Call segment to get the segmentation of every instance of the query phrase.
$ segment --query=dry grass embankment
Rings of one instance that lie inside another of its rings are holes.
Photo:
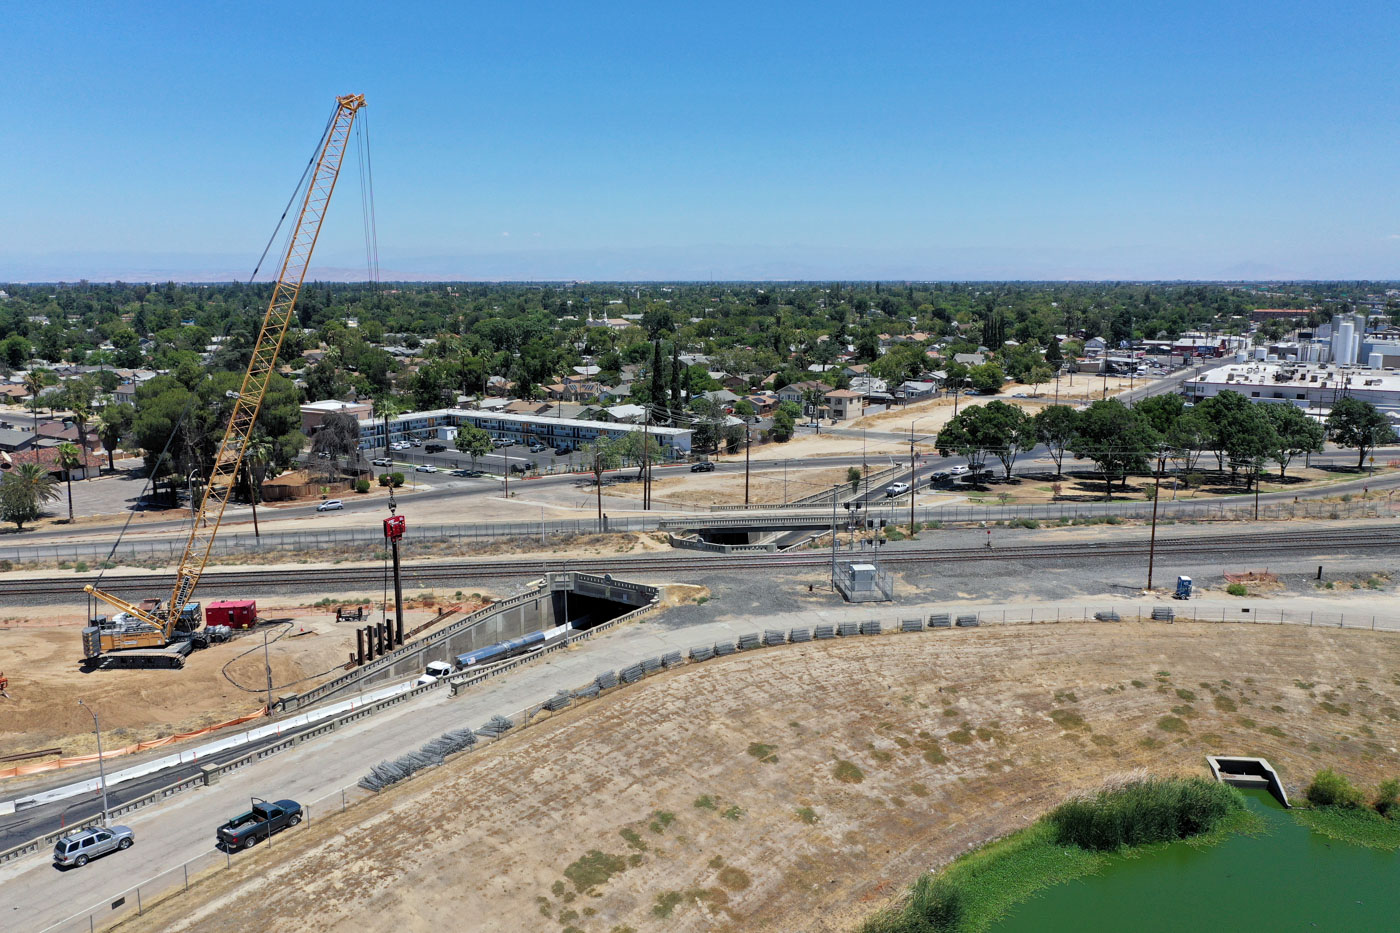
[[[1393,775],[1400,760],[1400,638],[1392,634],[1262,626],[1075,623],[807,644],[751,653],[662,675],[566,712],[311,827],[293,843],[245,856],[241,871],[218,875],[127,926],[138,930],[418,932],[467,926],[475,930],[682,930],[848,930],[899,894],[919,872],[1027,823],[1073,793],[1138,768],[1160,775],[1201,773],[1207,751],[1265,755],[1297,786],[1324,760],[1364,782]]]

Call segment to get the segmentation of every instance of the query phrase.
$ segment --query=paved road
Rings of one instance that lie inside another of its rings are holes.
[[[894,607],[847,607],[786,613],[735,622],[714,619],[684,626],[668,626],[664,616],[610,632],[567,652],[557,652],[452,698],[443,689],[356,723],[324,739],[313,741],[240,769],[213,786],[190,791],[126,818],[137,836],[133,849],[97,860],[79,871],[59,871],[49,863],[47,853],[0,868],[0,923],[4,929],[39,931],[77,912],[102,905],[131,886],[212,851],[214,826],[246,806],[250,796],[289,797],[308,803],[333,794],[320,808],[338,807],[338,790],[354,782],[377,762],[402,755],[448,729],[479,726],[495,714],[509,715],[541,701],[560,688],[582,686],[603,670],[616,669],[646,658],[758,630],[862,620],[878,615],[887,619],[949,608],[943,604],[929,603]],[[1225,612],[1237,617],[1242,602],[1206,600],[1188,604],[1203,615]],[[992,621],[1003,611],[1022,616],[1034,604],[982,605],[983,616]],[[1400,630],[1400,609],[1377,615],[1377,628]],[[1291,601],[1289,609],[1306,612],[1309,599]],[[1336,602],[1316,600],[1334,612]]]

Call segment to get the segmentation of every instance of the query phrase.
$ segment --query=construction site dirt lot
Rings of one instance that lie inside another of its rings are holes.
[[[259,711],[267,701],[267,676],[264,665],[263,630],[268,632],[273,699],[290,692],[301,692],[341,670],[355,646],[355,623],[336,624],[334,607],[281,606],[264,602],[259,605],[260,617],[270,621],[233,640],[190,653],[181,669],[83,671],[80,633],[84,614],[55,609],[9,610],[0,625],[0,667],[9,679],[9,699],[0,699],[0,744],[10,753],[58,747],[66,757],[96,752],[91,715],[76,702],[80,698],[100,714],[106,750],[200,729]],[[438,605],[405,599],[405,627],[409,630],[436,617]],[[468,599],[463,605],[467,612],[486,603]],[[53,778],[52,771],[29,780]]]
[[[629,930],[848,930],[897,896],[913,878],[977,844],[1023,826],[1066,797],[1128,772],[1203,774],[1207,752],[1266,756],[1296,792],[1320,767],[1334,767],[1365,784],[1394,776],[1400,766],[1400,639],[1394,634],[1255,625],[1063,623],[808,643],[751,652],[662,674],[552,717],[312,825],[283,844],[244,855],[240,871],[217,873],[123,926],[122,930],[291,931],[568,930],[607,933]]]

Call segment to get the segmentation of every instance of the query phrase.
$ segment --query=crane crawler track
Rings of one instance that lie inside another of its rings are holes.
[[[832,561],[829,549],[765,555],[602,556],[585,558],[525,560],[445,561],[403,566],[404,586],[432,586],[492,577],[527,577],[568,570],[620,574],[668,574],[694,572],[821,569]],[[1305,534],[1273,533],[1241,533],[1232,535],[1159,537],[1155,546],[1158,555],[1197,555],[1227,553],[1240,560],[1271,553],[1371,550],[1400,550],[1400,532],[1368,529]],[[984,561],[1053,560],[1147,556],[1150,543],[1143,538],[1126,541],[953,548],[915,547],[882,549],[880,562],[887,565]],[[378,566],[224,571],[205,572],[200,583],[203,589],[235,589],[292,587],[303,590],[365,587],[380,581]],[[65,596],[81,593],[85,578],[67,576],[0,581],[0,599]],[[160,578],[147,575],[116,576],[108,574],[105,580],[113,586],[138,590],[157,584]],[[842,558],[870,553],[842,550]]]

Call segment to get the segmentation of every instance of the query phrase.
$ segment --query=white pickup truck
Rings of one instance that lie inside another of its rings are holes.
[[[452,665],[446,662],[438,661],[433,661],[426,666],[425,671],[415,682],[415,686],[425,685],[435,683],[439,680],[454,672]]]

